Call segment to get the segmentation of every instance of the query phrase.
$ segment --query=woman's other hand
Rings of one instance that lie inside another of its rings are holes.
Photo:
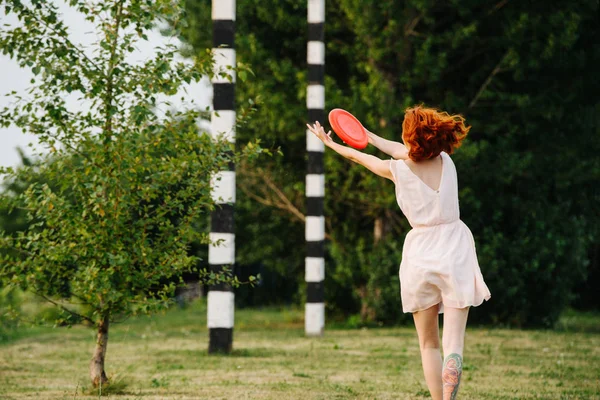
[[[328,146],[332,143],[334,143],[332,138],[331,137],[331,131],[327,132],[326,134],[323,128],[317,120],[314,125],[307,124],[307,126],[311,132],[317,136],[326,146]]]

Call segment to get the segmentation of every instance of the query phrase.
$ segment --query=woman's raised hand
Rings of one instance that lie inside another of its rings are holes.
[[[332,138],[331,137],[331,131],[327,132],[326,134],[323,128],[317,120],[314,125],[307,124],[307,126],[311,132],[317,136],[324,144],[328,146],[333,143],[334,143]]]

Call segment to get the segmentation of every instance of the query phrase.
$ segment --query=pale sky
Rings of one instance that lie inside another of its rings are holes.
[[[25,96],[25,91],[30,85],[30,81],[33,75],[29,70],[21,69],[15,60],[12,60],[7,56],[0,53],[0,110],[9,104],[10,99],[4,95],[14,90]],[[0,128],[0,166],[17,166],[20,162],[20,158],[17,152],[16,147],[22,147],[27,154],[33,154],[32,148],[27,147],[29,143],[36,143],[35,136],[21,133],[17,128]],[[55,1],[56,4],[60,4],[60,9],[64,16],[63,20],[68,22],[71,41],[84,46],[88,46],[95,41],[96,37],[93,25],[83,19],[81,14],[69,7],[62,1]],[[187,95],[181,93],[172,98],[172,103],[176,104],[180,103],[179,99],[183,94],[188,99],[194,98],[195,103],[203,109],[211,103],[212,91],[208,79],[203,79],[200,83],[188,86]],[[169,40],[156,31],[148,33],[149,40],[137,42],[138,52],[132,54],[128,61],[133,62],[138,62],[153,56],[155,47],[167,42]],[[0,8],[0,29],[4,29],[3,24],[15,24],[17,21],[13,14],[6,16]],[[76,108],[78,104],[75,95],[67,101],[68,106]]]

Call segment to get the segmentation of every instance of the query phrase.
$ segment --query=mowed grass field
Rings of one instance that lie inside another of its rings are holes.
[[[224,356],[207,355],[206,305],[198,302],[185,309],[174,309],[162,315],[136,318],[111,327],[106,366],[112,384],[104,389],[103,398],[120,399],[382,399],[429,399],[422,373],[416,332],[413,327],[354,329],[328,328],[322,338],[305,338],[302,310],[271,309],[261,310],[237,310],[233,354]],[[459,399],[600,399],[600,316],[564,316],[558,331],[467,328],[464,372]],[[22,331],[19,336],[0,345],[0,399],[98,399],[98,391],[89,388],[88,367],[94,344],[94,331],[79,325],[72,328],[38,328]]]

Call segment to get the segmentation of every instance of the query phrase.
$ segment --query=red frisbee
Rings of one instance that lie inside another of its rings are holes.
[[[331,126],[336,134],[347,144],[357,149],[364,149],[368,143],[368,137],[365,129],[357,118],[347,111],[337,108],[330,111],[328,118]]]

